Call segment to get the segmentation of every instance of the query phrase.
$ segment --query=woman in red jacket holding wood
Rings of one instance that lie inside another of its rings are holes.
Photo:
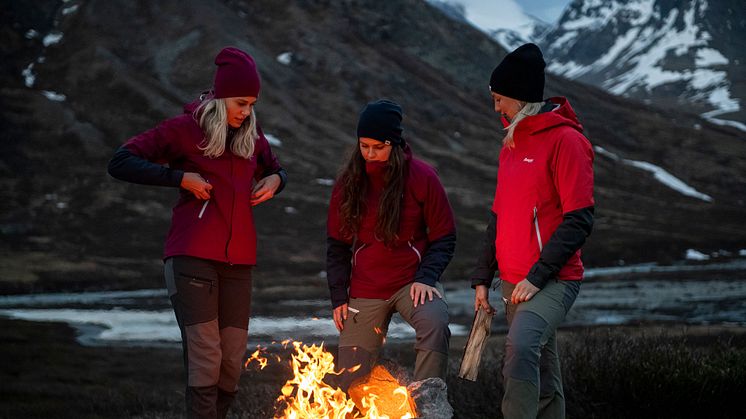
[[[580,250],[592,228],[594,208],[593,189],[593,149],[582,132],[582,127],[566,98],[558,97],[543,100],[545,62],[539,48],[533,44],[525,44],[506,56],[491,74],[490,86],[495,112],[501,115],[507,131],[500,154],[496,189],[482,253],[472,278],[472,286],[476,289],[475,309],[493,310],[488,300],[488,293],[495,271],[499,270],[501,289],[509,327],[503,372],[505,391],[501,410],[506,418],[565,418],[565,405],[555,331],[577,298],[583,274]]]

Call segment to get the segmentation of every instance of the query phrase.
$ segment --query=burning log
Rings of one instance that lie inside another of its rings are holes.
[[[458,376],[471,381],[476,381],[479,366],[482,354],[490,334],[491,323],[494,313],[490,314],[481,307],[475,315],[472,328],[464,350],[464,353]]]
[[[323,346],[311,345],[310,347],[299,342],[292,342],[296,352],[291,356],[291,364],[293,375],[282,388],[282,393],[277,400],[281,406],[274,418],[301,419],[413,419],[416,414],[415,405],[406,388],[402,386],[382,366],[373,378],[359,384],[359,390],[350,390],[350,399],[340,388],[334,388],[324,381],[326,374],[335,374],[332,354],[324,350]]]
[[[350,397],[362,414],[370,417],[413,418],[417,415],[415,405],[406,388],[399,383],[386,368],[380,365],[376,365],[366,379],[352,384],[348,392]],[[371,406],[369,400],[375,401],[374,406]],[[372,412],[372,408],[376,408],[377,412]]]

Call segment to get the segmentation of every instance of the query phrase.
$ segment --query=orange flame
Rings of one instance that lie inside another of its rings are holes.
[[[261,350],[263,349],[258,347],[258,348],[246,361],[243,368],[247,368],[250,363],[255,360],[259,363],[260,369],[264,369],[267,366],[268,360],[267,358],[260,355]]]
[[[388,394],[375,394],[376,388],[365,386],[365,394],[357,404],[340,389],[332,387],[322,381],[327,374],[336,374],[332,354],[324,350],[323,344],[319,346],[315,345],[308,346],[299,342],[293,342],[295,353],[291,355],[291,365],[294,376],[285,383],[277,400],[284,404],[284,410],[276,414],[275,419],[285,418],[290,419],[410,419],[416,416],[413,403],[405,387],[399,386]],[[398,401],[402,396],[404,401],[399,410],[406,412],[392,417],[385,412],[381,402],[394,403],[398,406]],[[350,368],[350,372],[359,369],[358,365]]]

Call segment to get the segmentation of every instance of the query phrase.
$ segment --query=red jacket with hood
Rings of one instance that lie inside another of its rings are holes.
[[[593,165],[594,154],[590,143],[582,133],[582,127],[566,98],[553,98],[548,100],[557,106],[555,110],[524,118],[516,127],[513,136],[515,147],[503,146],[500,155],[496,190],[492,208],[497,218],[495,241],[495,256],[501,279],[515,284],[524,279],[533,265],[538,260],[543,247],[563,220],[563,215],[569,212],[594,205],[593,192]],[[584,273],[579,249],[569,259],[556,278],[561,280],[581,280]]]
[[[205,135],[192,114],[200,102],[194,102],[184,107],[184,114],[164,121],[156,127],[132,138],[125,143],[110,164],[109,173],[118,178],[139,183],[179,186],[184,172],[197,172],[212,185],[210,202],[198,199],[190,192],[180,188],[180,196],[172,212],[172,223],[165,242],[164,259],[172,256],[183,255],[235,264],[256,265],[256,233],[250,200],[254,181],[282,170],[263,133],[258,128],[259,136],[256,140],[254,154],[248,159],[232,154],[229,142],[224,153],[218,158],[205,157],[199,147]],[[134,170],[133,164],[168,163],[168,167],[159,166],[162,175],[148,178],[143,175],[150,167]],[[124,157],[117,159],[121,153]]]

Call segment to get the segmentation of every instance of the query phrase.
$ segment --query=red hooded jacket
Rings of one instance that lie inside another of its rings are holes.
[[[499,156],[499,164],[496,190],[492,208],[497,217],[495,244],[496,258],[501,279],[515,284],[524,279],[533,265],[539,258],[541,250],[562,221],[565,213],[594,205],[593,192],[593,164],[594,154],[591,144],[582,133],[582,127],[566,98],[553,98],[549,101],[559,106],[552,111],[524,118],[516,127],[513,136],[515,147],[503,146]],[[584,272],[579,249],[568,261],[558,274],[559,280],[581,280]]]

